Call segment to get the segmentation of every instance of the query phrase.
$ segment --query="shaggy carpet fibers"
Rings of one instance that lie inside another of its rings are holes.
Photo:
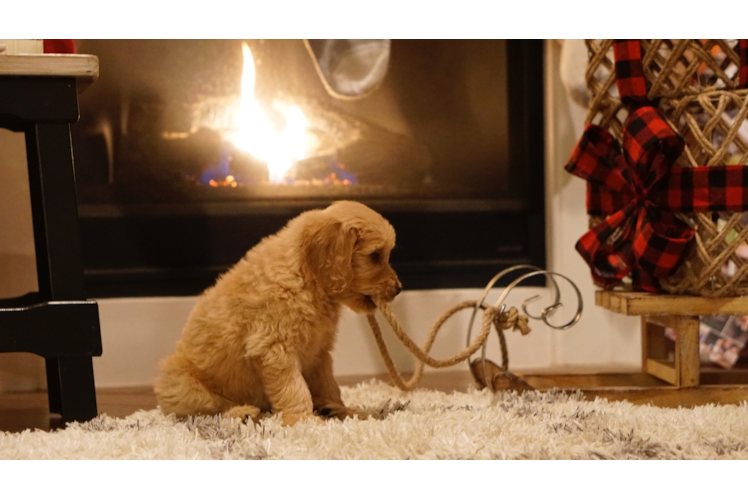
[[[406,393],[377,380],[342,389],[345,403],[375,409],[382,419],[329,421],[322,425],[302,423],[290,428],[282,427],[277,416],[269,416],[256,425],[217,417],[198,417],[181,420],[164,416],[157,410],[137,412],[123,420],[102,415],[87,423],[70,425],[65,429],[52,432],[30,431],[14,434],[0,432],[0,458],[5,459],[687,459],[748,458],[748,404],[716,406],[710,405],[689,409],[665,409],[604,400],[586,401],[580,393],[547,392],[497,393],[473,390],[466,393],[448,394],[422,389]]]

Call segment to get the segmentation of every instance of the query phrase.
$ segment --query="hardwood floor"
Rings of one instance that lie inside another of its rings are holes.
[[[692,407],[707,404],[736,404],[748,400],[748,384],[726,385],[724,372],[713,375],[702,373],[702,387],[687,389],[675,389],[649,375],[637,372],[573,374],[518,372],[523,380],[532,387],[542,391],[554,388],[565,390],[582,390],[586,398],[591,399],[598,397],[616,401],[627,400],[634,404],[650,404],[661,407]],[[50,430],[63,427],[58,415],[49,415],[47,407],[47,396],[45,392],[28,392],[24,393],[0,393],[0,431],[19,432],[28,429]],[[140,409],[156,409],[156,399],[151,387],[134,387],[130,388],[101,389],[96,392],[99,412],[115,417],[125,417]],[[474,382],[468,370],[461,372],[426,372],[421,380],[420,387],[447,392],[464,391]],[[373,377],[365,376],[338,377],[340,385],[353,385]],[[387,374],[375,378],[388,381]]]

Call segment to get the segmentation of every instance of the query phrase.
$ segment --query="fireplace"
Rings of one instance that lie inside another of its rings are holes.
[[[81,121],[72,130],[87,291],[91,297],[178,295],[199,294],[255,244],[303,210],[322,207],[337,199],[358,200],[381,212],[395,226],[399,241],[391,260],[406,289],[481,287],[497,272],[515,264],[545,265],[544,215],[542,41],[532,40],[391,40],[371,46],[389,55],[382,80],[357,99],[332,93],[308,41],[291,40],[81,40],[78,52],[95,54],[100,58],[101,78],[80,97]]]

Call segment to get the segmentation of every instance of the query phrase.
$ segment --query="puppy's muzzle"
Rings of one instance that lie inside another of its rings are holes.
[[[402,284],[397,279],[392,285],[388,286],[385,292],[382,296],[383,299],[388,302],[392,301],[402,290]]]

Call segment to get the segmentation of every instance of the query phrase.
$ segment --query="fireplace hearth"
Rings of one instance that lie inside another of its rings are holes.
[[[73,132],[80,219],[88,294],[93,297],[199,294],[264,236],[275,232],[301,211],[325,206],[336,199],[352,199],[366,203],[389,219],[398,233],[398,245],[391,259],[406,289],[483,286],[496,272],[515,264],[545,265],[543,182],[543,53],[541,40],[390,40],[387,73],[378,88],[355,100],[329,94],[307,43],[301,40],[81,40],[78,52],[95,54],[100,58],[101,75],[95,86],[80,96],[81,120]]]

